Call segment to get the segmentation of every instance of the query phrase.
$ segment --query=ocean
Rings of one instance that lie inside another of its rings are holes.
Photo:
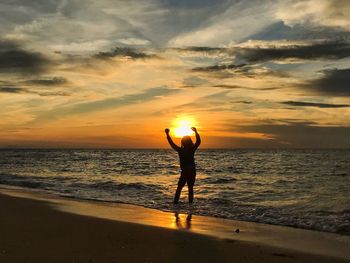
[[[195,187],[195,202],[191,207],[187,203],[187,188],[184,188],[179,205],[173,205],[172,202],[179,175],[179,166],[177,153],[169,149],[147,150],[122,150],[108,149],[104,150],[82,149],[12,149],[1,149],[0,154],[0,184],[35,189],[72,198],[127,203],[167,211],[179,210],[184,212],[190,210],[194,214],[280,225],[350,235],[350,150],[213,150],[199,149],[196,154],[197,176]]]

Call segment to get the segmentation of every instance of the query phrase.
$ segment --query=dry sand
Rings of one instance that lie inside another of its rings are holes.
[[[225,234],[205,229],[216,228],[220,225],[232,226],[222,221],[203,217],[193,216],[191,221],[186,221],[186,215],[178,215],[177,220],[174,214],[126,205],[116,205],[77,201],[25,191],[0,189],[0,246],[0,262],[273,262],[350,262],[349,238],[337,235],[319,233],[322,240],[321,244],[316,231],[294,230],[282,227],[272,228],[271,235],[285,231],[279,238],[266,238],[265,227],[258,224],[242,222],[233,224],[243,229],[238,234],[233,231]],[[298,237],[304,249],[299,248],[287,241],[289,234],[293,240]],[[253,235],[258,235],[252,240]],[[304,235],[307,241],[303,240]]]

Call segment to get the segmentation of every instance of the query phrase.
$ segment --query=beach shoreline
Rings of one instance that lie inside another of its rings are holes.
[[[114,262],[173,262],[183,262],[207,260],[213,259],[217,262],[231,262],[235,260],[246,262],[350,262],[350,256],[348,252],[350,241],[350,237],[334,234],[247,222],[206,217],[180,213],[171,213],[130,205],[122,204],[74,200],[40,192],[14,188],[5,188],[0,186],[0,201],[2,209],[0,244],[0,262],[18,262],[27,261],[44,262],[48,260],[55,262],[52,258],[57,257],[57,262]]]

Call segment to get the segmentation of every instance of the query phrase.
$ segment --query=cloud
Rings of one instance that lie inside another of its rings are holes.
[[[156,9],[160,6],[150,2],[159,2],[150,0],[145,3],[138,1],[117,1],[103,0],[99,1],[81,0],[42,1],[44,0],[32,1],[15,0],[8,3],[0,3],[0,22],[3,22],[0,31],[3,36],[13,39],[25,41],[32,47],[38,50],[41,48],[46,48],[53,51],[58,51],[70,53],[91,54],[103,49],[108,50],[114,46],[119,42],[124,42],[131,44],[149,43],[152,41],[144,35],[149,22],[156,18],[156,12],[151,13],[143,12],[147,8],[152,8]],[[116,10],[120,12],[113,12]]]
[[[126,95],[119,97],[110,98],[92,101],[73,104],[68,105],[54,108],[53,110],[40,113],[37,116],[31,123],[40,123],[55,120],[62,117],[82,114],[86,114],[91,112],[102,111],[108,109],[119,108],[124,106],[128,106],[133,104],[137,104],[145,102],[156,99],[160,96],[164,96],[178,91],[179,90],[165,87],[158,87],[156,88],[147,89],[140,93]]]
[[[70,93],[63,91],[40,91],[32,90],[24,88],[18,87],[0,87],[0,93],[22,94],[33,94],[45,97],[48,96],[69,96],[70,94]]]
[[[33,85],[48,86],[55,86],[64,85],[68,83],[68,80],[62,77],[53,77],[51,78],[47,78],[33,79],[22,81],[21,83],[29,85]]]
[[[350,42],[345,38],[343,39],[334,40],[294,41],[248,41],[240,44],[236,44],[226,48],[216,47],[206,47],[206,46],[182,48],[174,49],[180,52],[190,52],[198,54],[198,60],[205,57],[205,53],[214,56],[217,63],[213,65],[199,66],[192,68],[192,72],[208,73],[210,76],[220,78],[229,78],[238,75],[249,77],[269,76],[281,78],[291,77],[287,70],[281,67],[273,66],[268,62],[284,62],[286,61],[307,63],[307,61],[327,60],[336,61],[350,57]]]
[[[153,54],[148,54],[140,51],[134,50],[136,49],[125,47],[116,47],[115,49],[109,52],[100,52],[94,56],[97,58],[103,59],[107,59],[117,57],[124,57],[134,59],[144,59],[157,58],[157,56]]]
[[[26,93],[26,89],[21,88],[17,87],[0,87],[0,93]]]
[[[260,31],[247,37],[244,41],[251,40],[264,40],[268,41],[277,40],[303,40],[328,39],[330,40],[339,38],[339,36],[346,37],[348,38],[350,36],[350,32],[344,29],[325,26],[312,25],[308,24],[302,24],[288,25],[282,21],[278,21],[272,23],[264,28]]]
[[[10,93],[14,94],[25,93],[28,91],[26,89],[21,87],[17,87],[16,83],[15,83],[8,81],[1,81],[0,79],[0,93]]]
[[[54,77],[56,78],[48,79],[35,79],[23,81],[16,82],[4,81],[0,81],[0,93],[21,94],[32,94],[42,96],[68,96],[71,94],[70,93],[60,90],[50,90],[48,91],[35,88],[35,86],[39,85],[42,86],[58,86],[62,84],[66,83],[66,80],[63,78]],[[25,87],[28,86],[30,87]]]
[[[92,54],[97,52],[101,50],[109,49],[112,44],[111,41],[103,39],[97,39],[99,40],[94,40],[82,42],[75,42],[56,44],[50,44],[49,46],[54,52],[58,52],[70,54],[74,54],[85,53]]]
[[[189,102],[170,107],[160,111],[157,111],[153,114],[157,116],[167,114],[173,114],[177,113],[182,114],[185,112],[187,113],[200,112],[216,111],[217,112],[222,111],[226,111],[230,109],[230,102],[229,91],[221,91],[215,93],[197,98]]]
[[[266,1],[261,5],[259,1],[253,0],[251,1],[226,1],[220,4],[215,9],[214,4],[205,6],[206,16],[202,17],[198,16],[197,13],[192,13],[193,18],[187,18],[191,21],[194,18],[200,22],[196,27],[188,28],[184,32],[180,32],[168,41],[168,47],[204,46],[215,46],[228,44],[233,41],[240,42],[248,36],[253,34],[259,31],[266,26],[271,23],[271,18],[276,4],[272,1]],[[217,1],[212,1],[213,3]]]
[[[210,1],[180,1],[168,1],[150,0],[146,2],[137,0],[119,1],[103,0],[96,1],[86,0],[76,0],[46,1],[42,0],[34,1],[15,0],[0,2],[0,21],[2,25],[0,32],[17,39],[31,40],[33,44],[51,47],[59,51],[70,52],[96,52],[96,45],[103,45],[106,51],[117,44],[123,44],[128,46],[151,45],[155,47],[164,47],[169,40],[178,35],[196,29],[202,25],[204,21],[221,14],[230,3],[226,0]],[[78,45],[82,46],[79,51]]]
[[[242,63],[244,64],[219,64],[208,66],[201,67],[197,67],[192,69],[193,72],[205,73],[213,77],[221,79],[225,78],[229,78],[237,76],[242,76],[252,78],[257,78],[263,76],[272,76],[281,78],[288,77],[288,74],[281,71],[273,70],[265,66],[257,64],[248,64]],[[236,88],[236,84],[231,87]]]
[[[329,69],[321,71],[322,77],[308,81],[307,83],[301,85],[301,87],[320,94],[330,96],[328,95],[341,96],[350,96],[350,67],[345,69]]]
[[[350,2],[347,0],[340,0],[336,1],[330,0],[301,0],[296,1],[292,0],[293,1],[283,1],[276,13],[276,17],[284,21],[289,25],[302,24],[311,24],[327,26],[332,27],[338,27],[343,28],[349,31],[350,27],[350,21],[349,17],[350,9]]]
[[[258,91],[260,90],[264,91],[277,90],[282,88],[280,87],[268,87],[264,88],[264,87],[255,88],[243,86],[237,85],[221,84],[217,84],[219,85],[215,85],[212,87],[217,87],[227,89],[242,89]]]
[[[193,77],[188,77],[183,80],[183,87],[195,87],[206,86],[210,84],[211,83],[207,80],[202,78],[200,78],[196,76],[191,76]]]
[[[274,139],[269,142],[273,146],[277,144],[280,147],[305,148],[350,148],[350,143],[348,134],[350,134],[350,126],[322,126],[316,125],[312,122],[296,122],[291,120],[284,123],[275,123],[268,121],[264,124],[259,124],[236,126],[229,124],[227,125],[234,131],[253,133],[262,133]]]
[[[18,87],[0,87],[0,93],[22,94],[33,94],[41,96],[69,96],[70,94],[66,92],[62,91],[38,91],[24,88]]]
[[[228,47],[208,47],[202,46],[196,47],[178,48],[173,50],[184,52],[202,53],[217,54],[227,54],[222,58],[227,60],[230,59],[235,61],[235,63],[224,65],[217,65],[206,67],[198,67],[197,70],[218,70],[234,68],[240,66],[247,66],[247,64],[272,61],[295,60],[336,60],[350,57],[350,45],[349,38],[345,37],[341,38],[339,36],[337,40],[301,40],[297,41],[281,40],[250,40],[237,44],[232,45]]]
[[[45,97],[48,96],[70,96],[71,94],[71,93],[64,91],[30,91],[32,92],[27,92],[30,93],[37,94],[37,95]]]
[[[250,101],[248,101],[242,100],[244,101],[234,101],[231,103],[244,104],[251,104],[254,102]]]
[[[227,89],[254,89],[249,87],[237,85],[223,84],[217,84],[219,85],[215,85],[212,87],[217,87]]]
[[[40,73],[46,71],[51,62],[45,57],[41,53],[24,50],[18,43],[4,40],[0,40],[0,73],[25,73],[23,74]]]
[[[327,108],[341,108],[350,107],[350,105],[348,104],[336,104],[318,103],[309,102],[295,101],[286,101],[280,103],[291,106],[300,107],[310,107]]]
[[[150,41],[146,39],[134,38],[126,38],[124,39],[118,39],[118,42],[125,45],[130,46],[146,46],[151,44],[151,42]]]
[[[293,59],[298,60],[335,60],[350,57],[350,43],[346,41],[331,41],[304,43],[289,43],[285,41],[281,42],[276,42],[260,41],[256,42],[252,41],[238,45],[231,50],[232,55],[237,56],[236,60],[247,61],[251,63],[270,61]],[[244,47],[244,45],[250,45],[250,47]]]
[[[181,52],[202,52],[204,53],[211,52],[209,53],[218,52],[226,51],[226,48],[218,47],[200,46],[190,46],[188,47],[176,48],[172,48],[173,50]]]
[[[233,64],[229,64],[227,65],[217,65],[201,67],[197,67],[192,69],[192,71],[203,72],[212,72],[226,70],[233,70],[246,71],[246,69],[248,65],[246,64],[239,64],[237,65]]]

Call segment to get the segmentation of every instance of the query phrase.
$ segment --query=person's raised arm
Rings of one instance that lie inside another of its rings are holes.
[[[195,132],[196,140],[195,145],[194,143],[194,148],[197,149],[201,143],[201,139],[199,134],[196,128],[194,127],[190,128]]]
[[[166,127],[165,131],[167,138],[168,141],[170,145],[175,151],[179,151],[181,148],[174,143],[169,133],[171,131],[167,128]]]

